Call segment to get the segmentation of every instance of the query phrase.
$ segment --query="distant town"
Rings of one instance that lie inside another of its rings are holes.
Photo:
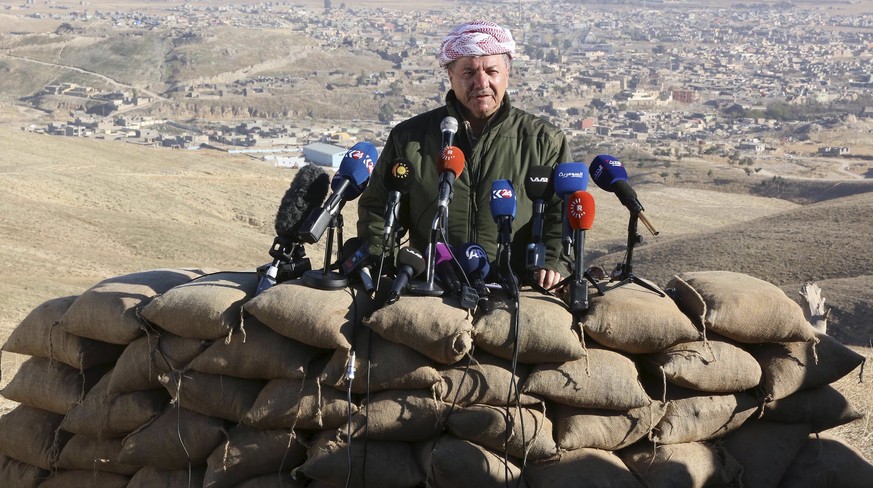
[[[825,5],[794,4],[790,2],[734,4],[726,8],[695,7],[689,2],[648,1],[618,8],[587,3],[510,1],[462,4],[470,17],[489,17],[510,27],[521,48],[513,64],[509,95],[514,104],[544,117],[566,131],[575,147],[588,148],[606,144],[625,147],[644,146],[653,156],[680,157],[701,154],[716,154],[743,165],[764,154],[788,156],[781,144],[803,139],[807,125],[836,126],[873,117],[873,15],[848,15]],[[103,91],[76,83],[49,84],[30,96],[61,95],[97,100],[102,110],[92,110],[44,125],[29,125],[24,130],[62,136],[115,139],[138,144],[251,153],[279,165],[296,166],[305,163],[304,147],[315,143],[347,148],[362,130],[379,145],[396,122],[439,105],[449,85],[439,82],[440,93],[405,94],[404,103],[370,121],[307,120],[185,121],[139,115],[136,109],[154,103],[155,97],[220,100],[224,96],[267,97],[300,81],[293,78],[256,76],[227,83],[191,83],[157,95],[134,90]],[[394,67],[368,76],[329,70],[311,76],[342,79],[373,92],[388,92],[398,83],[422,85],[446,78],[437,65],[436,52],[449,23],[444,11],[402,11],[354,8],[327,0],[323,9],[304,8],[289,2],[199,7],[186,4],[166,8],[164,13],[99,11],[83,3],[79,8],[59,7],[45,14],[18,9],[25,16],[49,16],[72,27],[102,23],[118,29],[201,29],[218,26],[252,29],[288,29],[313,39],[321,49],[374,53]],[[850,145],[814,147],[818,154],[837,157],[853,154]]]

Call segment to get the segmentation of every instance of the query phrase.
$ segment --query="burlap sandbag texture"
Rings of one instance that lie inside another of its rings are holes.
[[[439,364],[453,364],[469,353],[473,345],[472,334],[473,329],[472,318],[467,311],[458,307],[454,298],[404,296],[398,301],[374,312],[364,323],[367,326],[387,340],[406,345]]]
[[[531,291],[523,291],[519,298],[518,309],[508,298],[495,297],[493,307],[475,320],[474,344],[481,349],[501,358],[509,360],[517,353],[518,361],[524,363],[565,362],[582,358],[586,354],[581,342],[582,333],[566,306],[561,300],[555,297]],[[514,315],[518,315],[518,342],[516,346],[514,330]]]
[[[728,271],[701,271],[680,274],[671,279],[665,288],[675,290],[678,306],[708,331],[712,331],[730,339],[744,343],[814,341],[814,328],[805,320],[801,307],[775,285],[746,274]]]
[[[105,280],[87,290],[78,297],[59,320],[60,329],[71,334],[113,344],[128,344],[144,333],[143,323],[139,317],[139,311],[154,297],[206,273],[201,270],[173,269],[159,269],[125,275]]]
[[[632,354],[654,353],[678,343],[693,341],[699,338],[701,334],[688,317],[679,309],[674,301],[665,293],[661,295],[635,283],[611,289],[602,295],[594,294],[590,297],[588,310],[581,318],[582,327],[595,341],[611,349]],[[660,291],[656,285],[651,286]]]
[[[3,351],[29,356],[47,358],[64,363],[79,371],[98,365],[114,362],[123,351],[124,345],[111,344],[70,334],[57,327],[58,321],[78,297],[69,296],[46,301],[32,310],[12,332],[2,347]]]

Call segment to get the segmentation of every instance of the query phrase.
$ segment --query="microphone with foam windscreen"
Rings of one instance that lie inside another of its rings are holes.
[[[374,292],[375,288],[374,282],[369,267],[372,260],[368,244],[362,239],[358,237],[354,237],[346,240],[341,249],[342,260],[340,264],[341,272],[348,277],[355,277],[363,286],[368,293]]]
[[[456,295],[460,293],[462,288],[462,284],[456,270],[455,257],[455,253],[449,244],[441,242],[436,243],[435,260],[435,267],[436,275],[445,289],[451,294]]]
[[[591,177],[599,188],[616,194],[623,205],[634,215],[638,217],[653,235],[659,235],[653,226],[644,213],[644,209],[640,203],[636,193],[627,181],[628,177],[627,172],[620,160],[607,154],[595,156],[589,168]]]
[[[492,218],[498,226],[498,244],[508,248],[511,240],[511,225],[516,215],[517,203],[515,193],[512,185],[510,181],[506,179],[493,180],[491,188],[490,207]]]
[[[459,125],[457,119],[451,116],[447,116],[441,121],[440,128],[442,135],[442,142],[441,149],[454,145],[454,137],[458,130]]]
[[[487,305],[489,300],[488,295],[489,293],[485,281],[491,271],[488,255],[482,246],[476,243],[470,242],[462,245],[459,250],[459,264],[469,282],[477,292],[477,300],[480,305]]]
[[[399,203],[402,196],[408,194],[415,179],[415,174],[414,169],[410,161],[404,158],[400,158],[395,161],[385,175],[385,185],[388,192],[388,201],[386,205],[385,216],[385,223],[383,231],[383,242],[382,244],[383,252],[394,244],[395,223],[396,221]]]
[[[573,193],[568,200],[567,211],[567,218],[569,225],[573,232],[574,262],[574,270],[573,279],[570,284],[570,288],[568,304],[571,312],[585,312],[588,307],[588,288],[585,275],[584,250],[585,232],[592,227],[595,214],[595,203],[591,194],[584,190],[580,190]]]
[[[531,237],[532,242],[527,245],[525,257],[525,267],[529,270],[536,271],[544,268],[546,249],[543,239],[543,232],[546,201],[552,198],[554,194],[553,177],[554,168],[547,166],[533,166],[529,168],[524,184],[525,190],[528,197],[533,203],[533,210],[531,220]]]
[[[304,242],[311,243],[317,242],[322,236],[332,220],[339,212],[345,203],[358,197],[368,185],[370,176],[377,160],[378,154],[374,145],[368,142],[359,142],[346,152],[336,173],[331,181],[331,188],[333,192],[325,203],[320,212],[315,213],[307,222],[301,230],[301,237]]]
[[[437,163],[437,169],[440,176],[438,205],[441,211],[447,212],[447,208],[452,199],[453,193],[453,184],[456,179],[463,171],[465,163],[465,158],[463,152],[457,147],[453,146],[449,146],[443,149]]]
[[[256,293],[260,293],[278,282],[280,269],[287,279],[295,279],[311,268],[309,259],[305,257],[305,251],[299,235],[300,226],[310,214],[321,206],[328,192],[330,178],[321,167],[310,164],[299,169],[281,200],[275,219],[276,237],[269,252],[274,259],[259,282]]]
[[[396,267],[398,271],[385,304],[391,304],[399,300],[401,294],[411,279],[419,275],[424,269],[426,265],[423,255],[418,251],[410,247],[403,247],[398,252]]]
[[[588,184],[588,169],[583,163],[575,162],[563,163],[557,165],[554,172],[554,191],[563,201],[563,217],[562,243],[563,255],[570,257],[572,249],[572,233],[569,227],[566,212],[569,197],[576,191],[587,190]]]

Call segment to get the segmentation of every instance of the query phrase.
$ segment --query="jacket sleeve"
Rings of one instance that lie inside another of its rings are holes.
[[[563,200],[555,195],[547,205],[545,210],[543,236],[546,247],[546,255],[545,268],[560,273],[564,278],[571,274],[570,259],[562,254],[562,241],[563,222],[562,218],[563,206]],[[555,159],[543,163],[553,167],[565,162],[572,162],[569,146],[563,132],[557,129],[553,141],[555,145]]]
[[[385,185],[385,176],[391,163],[396,157],[395,140],[393,131],[387,139],[385,147],[379,157],[371,175],[368,186],[362,194],[358,206],[357,236],[369,244],[371,254],[379,254],[381,250],[382,238],[384,227],[384,213],[388,196],[388,191]]]

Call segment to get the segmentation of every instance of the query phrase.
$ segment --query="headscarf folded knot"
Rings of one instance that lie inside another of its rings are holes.
[[[512,58],[515,54],[515,43],[509,30],[493,22],[480,20],[457,26],[450,31],[441,44],[439,56],[440,67],[445,67],[450,63],[462,57],[507,54]]]

